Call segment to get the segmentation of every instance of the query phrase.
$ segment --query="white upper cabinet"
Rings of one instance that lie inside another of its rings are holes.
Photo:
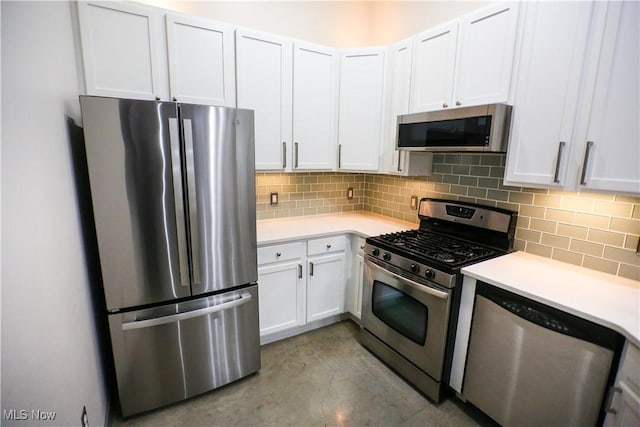
[[[344,50],[341,54],[338,136],[338,168],[344,170],[365,171],[378,170],[378,158],[382,134],[384,91],[384,48],[379,48]]]
[[[467,106],[501,102],[505,102],[509,99],[518,20],[518,3],[499,3],[484,8],[476,12],[465,15],[460,21],[460,27],[453,103],[457,106]]]
[[[587,189],[640,194],[640,132],[638,123],[640,115],[639,50],[640,5],[636,2],[578,2],[556,3],[526,3],[525,23],[515,95],[514,112],[505,173],[505,183],[546,187],[560,187],[568,190]]]
[[[391,46],[388,50],[387,58],[388,64],[387,95],[385,129],[384,134],[381,172],[405,176],[409,175],[413,176],[418,175],[424,176],[431,174],[432,153],[425,153],[401,151],[396,149],[397,129],[397,115],[409,114],[409,106],[412,59],[412,42],[410,38]]]
[[[449,107],[453,94],[453,83],[455,66],[456,48],[458,33],[458,22],[453,22],[424,32],[414,37],[413,67],[411,85],[410,112],[430,111]]]
[[[517,3],[508,2],[491,5],[464,16],[460,19],[426,31],[414,37],[414,56],[411,95],[410,112],[430,111],[446,108],[504,102],[509,102],[515,48],[519,15],[519,8]]]
[[[245,30],[236,30],[236,43],[237,107],[255,110],[255,126],[256,170],[264,170],[283,171],[291,168],[292,96],[292,54],[293,44],[291,40],[273,35]]]
[[[130,3],[112,2],[84,2],[77,2],[86,93],[90,95],[142,99],[155,99],[166,98],[166,89],[160,86],[166,81],[166,67],[162,62],[160,54],[162,38],[161,15],[159,9]]]
[[[169,76],[171,97],[174,101],[232,107],[236,107],[235,94],[235,71],[234,28],[229,25],[213,21],[172,14],[166,14],[167,43],[169,64]]]
[[[526,8],[516,85],[511,131],[506,163],[505,182],[516,184],[534,184],[548,186],[561,186],[565,183],[571,155],[575,119],[590,22],[594,4],[587,2],[528,2],[522,6]]]
[[[640,2],[609,2],[599,5],[602,18],[599,23],[604,26],[602,37],[597,40],[602,48],[591,63],[593,72],[591,74],[595,79],[592,101],[584,104],[591,107],[588,116],[586,137],[577,145],[578,151],[583,157],[580,179],[580,185],[588,189],[634,193],[640,193],[640,47]]]
[[[335,50],[320,46],[295,41],[293,55],[293,157],[292,166],[294,170],[330,170],[334,168],[336,162],[338,86],[339,58]]]

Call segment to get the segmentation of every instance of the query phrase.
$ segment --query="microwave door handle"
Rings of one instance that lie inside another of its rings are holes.
[[[189,210],[189,219],[191,250],[191,254],[193,281],[193,285],[201,285],[201,279],[200,255],[199,244],[199,236],[197,198],[195,168],[195,162],[192,125],[190,119],[182,119],[185,144],[186,158],[187,186]]]
[[[252,298],[251,294],[247,293],[243,293],[237,299],[216,305],[200,309],[161,317],[137,321],[126,322],[122,324],[122,331],[131,330],[151,327],[184,320],[219,312],[248,303]]]
[[[418,283],[407,278],[385,269],[367,260],[367,264],[374,269],[391,276],[400,281],[417,290],[428,294],[438,298],[446,300],[449,296],[449,293],[447,292],[440,291],[434,288]]]
[[[186,229],[184,213],[184,207],[182,183],[180,143],[178,123],[176,118],[168,118],[169,132],[169,138],[171,153],[171,158],[174,200],[175,214],[175,221],[177,237],[178,258],[179,266],[179,275],[178,279],[180,286],[189,287],[189,276],[187,260],[187,250]]]

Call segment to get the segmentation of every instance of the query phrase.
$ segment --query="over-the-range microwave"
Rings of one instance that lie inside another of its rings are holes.
[[[500,152],[506,152],[512,107],[505,104],[490,104],[485,105],[403,115],[398,116],[396,148],[400,150],[415,151],[429,151],[433,152],[444,151]]]

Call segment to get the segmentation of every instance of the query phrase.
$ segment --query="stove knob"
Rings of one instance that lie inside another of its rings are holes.
[[[391,259],[391,255],[389,253],[385,252],[383,256],[383,258],[385,261],[389,261]]]
[[[429,269],[428,268],[425,272],[425,277],[429,279],[433,278],[435,275],[434,271]]]
[[[380,254],[380,250],[378,248],[374,248],[372,251],[372,255],[377,256]]]
[[[414,273],[418,273],[420,271],[420,267],[416,264],[411,264],[410,266],[410,270]]]

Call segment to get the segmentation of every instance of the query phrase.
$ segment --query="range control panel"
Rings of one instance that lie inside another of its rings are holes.
[[[477,210],[472,208],[454,205],[446,205],[446,211],[448,215],[460,218],[471,219],[476,211]]]

